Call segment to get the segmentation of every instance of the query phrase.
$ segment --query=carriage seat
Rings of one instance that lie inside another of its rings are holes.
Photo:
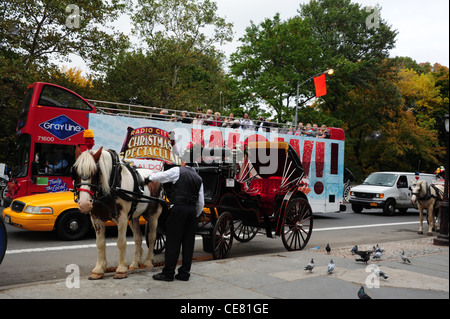
[[[271,176],[271,177],[259,179],[253,179],[250,184],[249,189],[249,191],[254,192],[258,192],[259,194],[274,195],[279,191],[279,188],[282,182],[282,177],[280,176]]]
[[[269,208],[273,208],[275,195],[279,194],[279,189],[283,179],[281,176],[271,176],[271,177],[259,179],[253,179],[251,182],[247,193],[253,196],[259,195],[261,200],[261,206]]]

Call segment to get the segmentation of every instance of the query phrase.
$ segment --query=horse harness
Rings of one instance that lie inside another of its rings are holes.
[[[112,160],[112,170],[109,180],[110,194],[105,194],[98,185],[81,181],[88,180],[90,177],[80,176],[81,183],[74,185],[74,190],[75,202],[77,202],[79,193],[83,191],[89,193],[92,197],[94,203],[99,204],[111,211],[113,218],[118,218],[118,213],[117,204],[114,198],[118,197],[124,200],[132,203],[130,210],[128,213],[128,218],[131,219],[137,207],[138,203],[147,203],[156,202],[160,204],[170,205],[167,201],[156,197],[144,195],[144,183],[148,182],[147,179],[144,181],[134,165],[130,162],[120,161],[118,154],[113,150],[109,149],[108,152],[110,153]],[[130,191],[120,188],[122,181],[122,166],[124,166],[130,173],[133,179],[133,191]],[[98,162],[96,163],[97,167],[96,173],[92,179],[99,181],[101,172]],[[72,166],[72,179],[76,181],[76,173]],[[106,203],[112,201],[114,204],[112,210]],[[95,191],[93,191],[79,187],[81,186],[88,186]]]
[[[422,190],[423,183],[421,184],[418,192],[413,192],[410,194],[417,196],[418,200],[420,201],[424,200],[428,200],[432,198],[441,199],[443,194],[443,192],[433,184],[427,184],[429,183],[425,181],[426,192],[425,195],[426,196],[420,197],[420,193]],[[431,188],[432,188],[435,190],[436,194],[432,194],[431,192]]]

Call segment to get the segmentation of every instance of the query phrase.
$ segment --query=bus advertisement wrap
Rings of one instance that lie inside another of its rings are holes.
[[[132,161],[136,166],[160,170],[157,163],[166,162],[172,163],[177,162],[177,157],[182,155],[193,145],[200,145],[205,148],[217,148],[222,147],[233,148],[238,144],[245,145],[249,142],[258,141],[284,141],[289,143],[295,150],[301,159],[305,173],[303,180],[303,190],[307,195],[314,212],[322,212],[339,211],[343,196],[344,145],[344,141],[332,139],[322,139],[269,132],[208,126],[187,124],[179,122],[174,122],[91,113],[89,117],[89,128],[94,132],[96,148],[102,146],[106,149],[112,149],[118,152],[123,159]]]

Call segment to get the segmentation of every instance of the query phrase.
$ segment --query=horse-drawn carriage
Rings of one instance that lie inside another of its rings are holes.
[[[194,167],[202,178],[204,185],[205,209],[199,219],[197,233],[203,237],[203,250],[212,253],[214,259],[219,259],[227,257],[234,239],[243,242],[247,242],[254,238],[260,229],[267,237],[280,236],[286,249],[290,251],[303,249],[308,242],[312,233],[313,223],[313,213],[306,196],[301,190],[302,186],[302,178],[304,173],[300,159],[294,149],[287,142],[249,142],[240,155],[239,150],[221,149],[202,149],[202,157],[200,161],[190,158],[196,162]],[[165,238],[164,233],[165,213],[159,217],[159,231],[155,246],[155,253],[163,251]]]
[[[197,170],[203,180],[205,203],[205,211],[200,217],[197,233],[203,236],[204,250],[210,251],[215,259],[224,258],[228,255],[234,238],[243,242],[251,240],[259,229],[264,229],[267,237],[281,236],[284,245],[287,250],[300,250],[305,247],[312,233],[313,221],[312,210],[305,195],[301,190],[304,171],[298,155],[287,142],[249,142],[242,151],[225,149],[202,150],[199,161],[195,160]],[[135,269],[141,266],[142,248],[141,250],[142,236],[139,226],[139,219],[142,215],[147,220],[146,235],[147,246],[157,249],[149,249],[143,267],[152,267],[153,252],[161,252],[164,248],[164,226],[170,204],[161,197],[160,186],[150,186],[144,182],[153,172],[146,169],[139,170],[120,160],[116,152],[101,148],[95,152],[88,151],[82,152],[76,148],[76,161],[72,169],[75,198],[82,213],[89,213],[96,232],[98,255],[97,263],[89,278],[100,279],[107,270],[105,232],[105,221],[114,220],[118,226],[118,237],[119,261],[114,278],[125,278],[129,269]],[[126,263],[126,228],[129,220],[135,243],[135,253],[131,266]],[[161,233],[157,237],[157,225]],[[189,154],[196,154],[195,150]]]

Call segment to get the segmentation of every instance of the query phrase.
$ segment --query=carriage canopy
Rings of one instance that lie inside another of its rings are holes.
[[[249,142],[247,148],[248,151],[245,156],[241,172],[241,181],[243,182],[247,179],[276,177],[280,177],[282,181],[280,188],[287,188],[298,185],[301,182],[304,172],[299,156],[289,143],[285,142],[260,142]]]

